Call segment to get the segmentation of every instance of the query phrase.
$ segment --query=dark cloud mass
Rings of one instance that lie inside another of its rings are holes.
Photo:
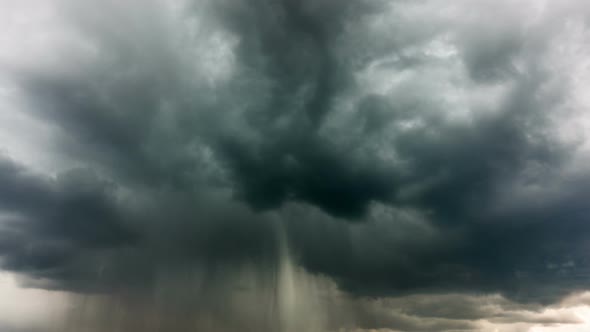
[[[103,324],[113,300],[128,312],[118,325],[129,330],[149,330],[136,318],[158,311],[162,328],[172,331],[194,326],[212,331],[320,331],[309,326],[365,331],[478,331],[491,324],[518,323],[523,332],[533,325],[577,324],[577,319],[560,313],[542,314],[566,295],[589,289],[590,262],[588,258],[590,177],[588,140],[588,49],[590,6],[581,2],[505,1],[233,0],[67,1],[6,1],[6,38],[0,38],[0,140],[0,244],[0,267],[20,274],[23,285],[117,298],[97,301],[92,310]],[[84,320],[72,324],[96,326],[88,331],[110,330],[114,327]],[[310,317],[305,326],[286,316]],[[261,304],[258,311],[247,308],[250,300]],[[295,302],[291,288],[299,289],[301,297]],[[196,308],[198,324],[187,308]]]

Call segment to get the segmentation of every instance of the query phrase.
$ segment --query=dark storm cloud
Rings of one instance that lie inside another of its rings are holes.
[[[23,223],[30,233],[45,234],[91,247],[108,247],[133,242],[133,234],[126,226],[124,222],[125,216],[118,205],[110,183],[101,180],[91,171],[80,169],[61,174],[56,179],[52,179],[37,175],[9,159],[2,157],[0,161],[0,178],[3,184],[0,194],[2,210],[14,215],[16,221],[7,225],[8,227]]]
[[[531,23],[532,6],[512,12],[507,4],[492,5],[488,1],[446,7],[440,0],[411,3],[403,1],[226,1],[183,4],[163,2],[100,3],[59,1],[60,19],[73,33],[56,66],[13,68],[3,73],[17,84],[32,115],[54,126],[59,133],[61,153],[89,170],[69,171],[55,178],[35,174],[7,158],[0,160],[0,207],[9,220],[0,233],[0,247],[5,268],[53,279],[62,288],[78,288],[99,273],[106,282],[157,281],[158,268],[194,263],[220,270],[210,275],[223,275],[228,263],[262,261],[266,269],[280,254],[279,235],[282,223],[297,261],[310,271],[334,278],[344,289],[358,295],[383,296],[427,292],[500,292],[513,299],[549,302],[572,291],[586,288],[589,263],[582,255],[588,244],[587,215],[588,171],[584,168],[575,175],[577,145],[558,138],[565,129],[558,128],[572,102],[568,87],[571,78],[555,69],[549,58],[567,26],[549,27],[556,18],[550,16]],[[447,327],[405,325],[403,316],[396,324],[406,331],[471,328],[470,322],[439,322]],[[39,273],[68,266],[66,274]],[[506,20],[485,18],[488,8]],[[366,323],[365,328],[386,327]]]
[[[129,245],[135,242],[137,236],[127,223],[128,217],[113,194],[112,184],[101,180],[91,171],[83,170],[73,170],[54,178],[48,178],[34,173],[4,156],[0,160],[0,180],[3,184],[0,193],[2,216],[0,255],[3,268],[26,273],[38,277],[59,275],[74,257],[85,250],[94,250]]]
[[[239,196],[254,207],[264,209],[275,208],[290,199],[310,202],[335,215],[347,217],[359,217],[363,215],[370,200],[386,200],[390,192],[391,174],[372,165],[346,157],[346,152],[317,135],[317,130],[331,106],[331,100],[346,83],[348,73],[333,56],[330,43],[337,35],[346,17],[358,12],[360,4],[353,2],[346,6],[331,2],[266,1],[248,5],[238,2],[227,2],[215,6],[223,15],[231,31],[239,35],[240,41],[236,53],[244,72],[221,91],[213,91],[201,82],[188,82],[184,72],[187,59],[182,49],[162,50],[152,41],[140,41],[140,46],[124,43],[138,35],[151,34],[173,43],[179,36],[174,35],[167,22],[156,21],[155,26],[138,26],[138,30],[116,35],[106,33],[103,26],[92,26],[106,19],[100,14],[90,17],[92,23],[82,22],[83,29],[100,50],[106,53],[98,66],[73,73],[58,72],[40,78],[36,73],[26,74],[24,80],[43,116],[56,122],[84,144],[80,151],[116,167],[126,178],[141,177],[139,181],[187,187],[194,190],[200,174],[193,168],[199,161],[199,147],[205,142],[213,147],[214,153],[229,169]],[[238,110],[241,123],[234,124],[220,113],[243,101],[247,105]],[[143,20],[153,14],[150,7],[128,15],[130,20]],[[229,99],[228,103],[209,104],[206,94],[220,94]],[[259,77],[272,83],[268,91],[260,91],[255,81]],[[244,135],[256,134],[256,141],[250,143]],[[74,13],[79,16],[89,15],[84,7],[82,14]]]
[[[364,329],[377,329],[409,331],[495,331],[494,328],[504,331],[527,331],[533,326],[560,326],[580,323],[580,318],[568,311],[560,311],[558,307],[546,308],[536,305],[524,305],[507,300],[499,296],[472,296],[460,294],[433,295],[429,294],[398,297],[380,300],[366,300],[350,303],[357,318],[357,326]]]
[[[223,270],[223,266],[253,259],[264,261],[276,259],[276,230],[267,218],[257,216],[240,204],[233,204],[210,197],[199,200],[196,196],[189,200],[186,195],[164,191],[148,194],[137,192],[129,198],[114,184],[101,179],[94,173],[86,169],[75,169],[53,177],[38,175],[4,156],[0,163],[0,179],[4,185],[0,191],[2,228],[0,226],[0,260],[3,269],[19,272],[31,278],[24,281],[26,286],[83,291],[106,291],[121,287],[142,288],[151,284],[159,270],[189,263],[197,263],[215,270]]]

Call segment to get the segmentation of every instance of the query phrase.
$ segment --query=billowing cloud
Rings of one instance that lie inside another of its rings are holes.
[[[165,309],[141,304],[156,289],[169,296],[200,282],[171,308],[197,307],[210,329],[233,330],[245,324],[254,331],[311,329],[271,310],[292,310],[293,318],[313,315],[287,289],[306,289],[305,301],[312,301],[317,277],[334,288],[316,306],[337,308],[316,319],[329,328],[396,329],[406,331],[483,330],[483,324],[522,324],[518,327],[576,323],[575,317],[546,310],[569,294],[588,289],[588,197],[590,193],[588,95],[590,6],[576,1],[479,1],[251,0],[50,1],[5,1],[0,49],[0,267],[20,274],[24,285],[112,297],[125,303],[131,328],[142,328],[134,317]],[[167,325],[182,319],[168,312],[160,314],[169,330],[183,327]],[[236,317],[225,326],[215,326],[223,311]],[[260,311],[248,312],[247,301],[267,303]],[[332,321],[348,312],[355,319]]]

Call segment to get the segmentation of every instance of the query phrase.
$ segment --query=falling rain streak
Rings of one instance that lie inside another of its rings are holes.
[[[243,263],[239,266],[206,268],[195,266],[186,266],[173,271],[163,269],[152,287],[136,292],[126,292],[115,294],[74,295],[62,323],[54,331],[80,332],[169,331],[204,331],[217,332],[232,331],[321,332],[328,331],[330,321],[335,319],[327,309],[335,310],[334,301],[344,297],[328,279],[310,274],[295,263],[281,225],[276,233],[280,248],[277,263],[271,268],[253,263]]]

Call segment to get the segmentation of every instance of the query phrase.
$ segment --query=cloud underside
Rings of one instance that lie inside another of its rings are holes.
[[[271,281],[287,246],[297,266],[329,279],[350,296],[389,299],[379,305],[412,308],[415,294],[502,294],[505,303],[554,303],[567,294],[588,289],[588,259],[590,176],[587,136],[590,120],[584,112],[590,104],[584,88],[590,83],[587,59],[590,6],[572,1],[544,5],[524,0],[518,6],[509,1],[352,1],[319,0],[101,2],[58,0],[43,3],[7,1],[6,34],[0,47],[0,127],[3,153],[0,157],[0,262],[3,269],[20,273],[28,286],[71,290],[81,293],[118,293],[125,289],[146,290],[154,286],[163,271],[185,270],[187,266],[204,272],[208,283],[238,266],[255,266]],[[439,312],[446,330],[474,329],[472,321],[500,313],[474,313],[477,317],[456,318],[433,303],[428,315]],[[350,302],[366,329],[388,328],[368,323],[394,318],[374,318],[384,308]],[[505,320],[527,323],[521,311]],[[402,330],[413,330],[403,324],[405,317],[390,323]],[[421,327],[415,331],[442,330],[438,327]]]

